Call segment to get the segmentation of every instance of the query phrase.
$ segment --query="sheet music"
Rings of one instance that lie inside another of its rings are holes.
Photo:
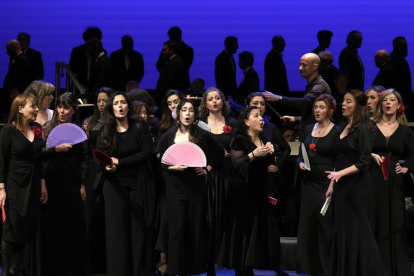
[[[320,212],[324,217],[326,213],[330,203],[330,199],[328,198],[327,198]]]
[[[301,147],[302,151],[302,155],[304,162],[306,170],[311,171],[310,165],[307,152],[306,151],[305,145],[302,142]]]

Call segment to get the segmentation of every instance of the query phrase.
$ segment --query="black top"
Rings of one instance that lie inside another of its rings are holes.
[[[339,58],[339,70],[348,72],[349,78],[349,82],[348,87],[351,89],[357,89],[364,92],[364,67],[362,61],[359,56],[357,50],[347,46],[341,52]]]
[[[264,68],[265,74],[264,89],[278,94],[284,94],[289,92],[289,86],[287,77],[286,68],[281,54],[274,49],[272,49],[267,55],[265,61]]]
[[[43,80],[44,78],[44,66],[42,56],[40,52],[31,48],[27,48],[24,52],[24,53],[27,57],[30,63],[31,69],[31,75],[33,80]]]
[[[395,51],[392,51],[390,55],[390,61],[394,66],[396,69],[398,73],[398,82],[400,86],[400,88],[399,92],[403,93],[403,94],[412,92],[412,85],[410,69],[409,63],[407,61],[404,56],[401,55]]]
[[[124,91],[126,83],[130,81],[135,81],[138,83],[140,83],[144,75],[144,62],[142,54],[134,50],[127,53],[123,49],[119,49],[119,50],[112,52],[110,56],[113,66],[113,83],[112,87],[117,91]],[[129,65],[127,70],[125,62],[125,57],[129,57]]]
[[[291,149],[288,143],[283,137],[280,131],[277,126],[270,122],[265,122],[263,130],[263,134],[269,142],[276,146],[276,144],[279,148],[281,152],[280,156],[279,156],[277,164],[279,169],[280,170],[289,156],[291,151]]]
[[[112,62],[109,57],[105,54],[95,61],[92,61],[90,69],[89,90],[93,93],[102,87],[111,87],[112,85],[112,77],[113,69]]]
[[[8,93],[13,89],[17,88],[20,94],[25,90],[27,86],[29,86],[32,80],[30,63],[27,57],[22,53],[14,58],[14,62],[10,59],[8,72],[5,77],[3,86],[4,90]]]
[[[215,75],[216,87],[224,93],[233,97],[237,94],[236,71],[236,66],[235,61],[233,56],[224,50],[216,57],[215,62]]]
[[[236,99],[237,103],[243,104],[248,95],[253,92],[260,91],[260,86],[259,77],[257,73],[252,66],[245,71],[244,72],[244,77],[240,84],[238,88]]]
[[[401,91],[399,83],[399,81],[397,73],[398,72],[394,66],[391,62],[387,62],[381,66],[380,70],[373,81],[372,85],[378,85],[382,86],[387,89],[392,88],[393,88],[398,91]]]

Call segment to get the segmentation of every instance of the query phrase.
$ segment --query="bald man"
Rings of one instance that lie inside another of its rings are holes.
[[[19,41],[15,40],[11,40],[6,44],[7,53],[10,58],[9,66],[7,75],[5,77],[3,87],[5,92],[1,97],[3,108],[7,109],[10,107],[9,103],[19,94],[23,92],[28,85],[30,84],[31,80],[31,69],[29,61],[27,57],[23,53]],[[9,111],[10,110],[6,110],[8,114]]]
[[[316,122],[312,114],[312,106],[316,98],[322,94],[332,94],[329,86],[322,78],[319,74],[320,60],[319,56],[313,53],[309,53],[302,56],[300,60],[300,65],[299,69],[301,77],[305,78],[308,84],[307,84],[304,97],[300,98],[294,98],[277,95],[267,91],[263,93],[267,100],[278,102],[286,106],[301,110],[301,117],[284,116],[280,119],[292,121],[290,122],[300,121],[300,139],[302,139],[306,125]]]
[[[391,62],[390,64],[390,57],[387,51],[383,49],[376,51],[374,58],[375,64],[380,70],[374,80],[372,84],[374,86],[382,86],[388,89],[393,88],[399,91],[398,78],[397,72],[395,68]]]

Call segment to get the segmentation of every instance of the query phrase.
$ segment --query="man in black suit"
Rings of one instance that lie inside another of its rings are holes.
[[[362,42],[362,36],[361,32],[354,30],[349,33],[347,37],[346,42],[348,46],[343,49],[340,54],[339,59],[339,70],[348,72],[349,78],[349,89],[357,89],[364,92],[364,67],[361,59],[358,54],[358,50],[361,46]]]
[[[88,52],[92,59],[91,63],[89,84],[88,89],[90,93],[94,93],[102,87],[110,87],[112,83],[112,63],[109,57],[108,57],[103,49],[103,46],[101,40],[95,37],[90,38],[86,43]]]
[[[235,54],[238,48],[238,39],[233,36],[227,36],[224,42],[225,48],[216,58],[215,61],[215,75],[216,87],[222,91],[225,94],[232,97],[235,97],[237,92],[236,73],[236,66],[233,54]]]
[[[407,42],[405,37],[400,36],[393,39],[393,50],[390,55],[390,61],[396,70],[399,78],[400,91],[404,99],[404,95],[412,92],[412,83],[411,78],[410,67],[406,59],[408,53],[408,49]]]
[[[82,37],[85,43],[79,46],[73,48],[71,54],[69,63],[72,71],[77,77],[77,80],[85,87],[89,87],[90,73],[90,69],[92,62],[92,57],[90,56],[86,42],[90,39],[94,37],[100,40],[102,39],[102,34],[101,30],[97,27],[88,27],[83,33]]]
[[[162,70],[158,79],[156,89],[156,93],[153,97],[159,107],[161,105],[162,99],[165,93],[169,89],[173,89],[184,90],[188,89],[189,85],[188,80],[188,71],[186,66],[182,58],[178,54],[178,46],[176,42],[169,40],[164,43],[162,52],[165,60],[166,58],[166,66]]]
[[[286,45],[284,38],[281,36],[275,36],[272,40],[272,45],[273,47],[267,55],[265,60],[264,67],[265,76],[264,89],[270,91],[280,94],[286,94],[289,90],[289,86],[287,77],[286,68],[281,53],[283,52]]]
[[[338,72],[338,68],[337,67],[333,65],[334,58],[332,54],[330,52],[326,51],[321,51],[318,55],[321,61],[320,70],[320,74],[329,86],[332,93],[336,93],[335,76],[336,72]]]
[[[317,37],[319,44],[312,52],[313,53],[318,54],[323,51],[324,51],[328,48],[329,48],[333,34],[331,31],[327,30],[322,30],[317,33]]]
[[[181,57],[188,72],[188,83],[187,87],[190,86],[190,76],[189,71],[193,61],[194,57],[194,53],[193,48],[186,44],[182,39],[182,32],[180,28],[176,26],[170,28],[168,32],[169,40],[171,41],[175,41],[177,44],[178,49],[177,54]],[[164,68],[166,65],[167,60],[164,58],[162,50],[156,65],[157,70],[161,73],[161,72]]]
[[[31,66],[31,70],[32,80],[43,80],[44,76],[44,66],[42,56],[40,52],[33,49],[29,47],[30,45],[30,35],[26,33],[22,32],[20,34],[19,32],[17,39],[19,42],[21,46],[22,52],[25,54],[29,61]]]
[[[250,93],[260,91],[259,77],[257,73],[252,66],[254,62],[254,57],[252,53],[247,51],[245,51],[239,54],[239,67],[243,70],[244,76],[238,88],[237,94],[235,99],[238,103],[243,105],[246,98]]]
[[[125,85],[130,81],[134,81],[139,84],[143,77],[144,73],[144,63],[142,54],[134,50],[133,51],[134,43],[133,38],[129,35],[124,35],[121,40],[122,48],[118,50],[111,53],[110,58],[112,62],[113,68],[113,83],[112,88],[118,91],[122,91],[125,89]]]
[[[7,53],[10,58],[8,72],[5,77],[3,87],[4,92],[1,96],[1,100],[2,112],[8,113],[10,108],[10,104],[18,94],[21,94],[30,84],[32,79],[31,74],[31,69],[29,61],[27,57],[23,53],[21,49],[20,43],[16,40],[10,40],[6,45]]]
[[[380,50],[376,52],[374,58],[375,64],[380,70],[374,80],[371,86],[382,86],[386,88],[386,89],[393,88],[398,91],[400,91],[399,88],[398,77],[396,71],[394,67],[390,62],[390,58],[388,52],[385,50]]]
[[[322,94],[331,94],[329,86],[322,78],[319,74],[320,59],[318,55],[311,53],[309,53],[302,56],[300,60],[300,66],[299,68],[301,77],[305,78],[308,84],[306,87],[305,93],[303,98],[294,98],[277,95],[270,92],[262,92],[268,101],[276,101],[286,106],[301,110],[301,116],[299,117],[285,116],[280,119],[290,120],[291,122],[300,121],[299,133],[300,139],[304,139],[304,131],[306,126],[316,122],[312,114],[313,104],[316,98]]]

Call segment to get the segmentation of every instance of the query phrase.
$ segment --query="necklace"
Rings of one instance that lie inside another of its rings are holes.
[[[330,126],[331,122],[323,129],[323,130],[319,137],[317,137],[316,141],[314,141],[315,137],[313,135],[312,138],[312,142],[309,146],[309,150],[308,152],[309,156],[315,156],[316,154],[316,142],[321,138],[328,127]],[[318,122],[317,129],[318,130],[319,128],[319,124]]]
[[[385,121],[382,117],[381,119],[382,121],[389,125],[390,125],[396,122],[396,120],[392,121],[394,122],[389,122]]]

